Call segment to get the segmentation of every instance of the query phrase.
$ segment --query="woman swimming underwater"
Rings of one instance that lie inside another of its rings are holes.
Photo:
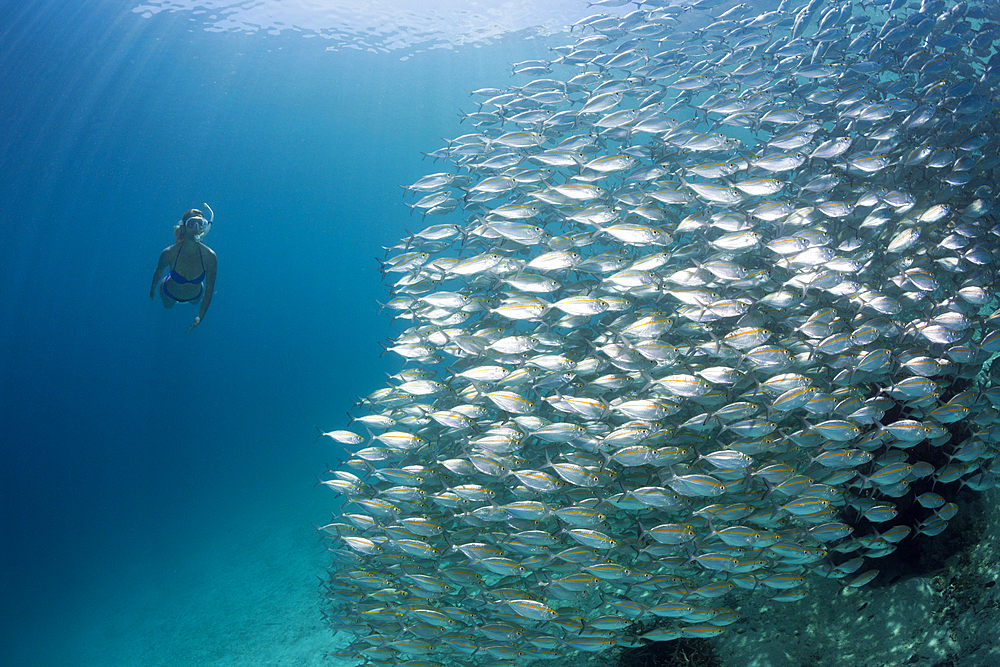
[[[200,241],[209,231],[214,214],[209,206],[204,204],[210,215],[207,220],[199,209],[189,209],[174,229],[176,242],[162,251],[153,278],[149,297],[154,300],[158,282],[160,295],[166,308],[172,308],[176,302],[200,303],[200,311],[187,331],[188,333],[200,324],[211,302],[216,278],[217,262],[216,254]],[[169,272],[163,277],[164,270],[169,267]]]

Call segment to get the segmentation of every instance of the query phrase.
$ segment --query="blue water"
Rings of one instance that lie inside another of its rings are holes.
[[[398,188],[436,169],[420,155],[465,132],[456,112],[471,109],[465,90],[509,82],[508,63],[543,55],[541,42],[510,39],[480,48],[430,51],[404,61],[396,54],[324,50],[324,44],[297,36],[207,32],[187,13],[162,13],[143,19],[121,0],[0,4],[0,206],[4,240],[0,247],[4,314],[0,321],[0,582],[0,664],[39,667],[75,665],[317,664],[329,635],[319,619],[317,578],[328,561],[311,524],[326,521],[335,496],[313,482],[338,452],[328,439],[316,443],[314,426],[343,429],[353,399],[380,387],[401,362],[380,354],[378,343],[395,330],[375,302],[385,298],[375,259],[413,224]],[[154,267],[182,212],[203,202],[215,209],[216,221],[205,242],[220,258],[215,297],[201,327],[184,334],[197,310],[183,303],[168,311],[147,296]]]

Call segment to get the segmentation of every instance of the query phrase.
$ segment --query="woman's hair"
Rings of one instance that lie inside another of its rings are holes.
[[[196,217],[204,217],[204,214],[198,209],[190,209],[184,213],[180,222],[175,226],[174,230],[176,242],[179,243],[184,240],[186,224],[189,218]]]

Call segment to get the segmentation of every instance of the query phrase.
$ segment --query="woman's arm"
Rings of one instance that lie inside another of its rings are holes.
[[[205,291],[201,300],[200,305],[199,313],[189,328],[186,333],[191,331],[200,324],[211,302],[214,290],[214,284],[216,279],[217,267],[217,258],[214,252],[205,246],[206,253],[205,270],[206,268]]]
[[[158,261],[158,264],[154,272],[150,292],[150,298],[154,299],[155,297],[157,285],[162,275],[165,268],[169,265],[168,254],[169,248],[162,251]]]

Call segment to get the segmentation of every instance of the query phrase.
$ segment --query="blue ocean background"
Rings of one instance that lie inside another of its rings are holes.
[[[337,494],[316,482],[346,454],[343,447],[315,432],[345,428],[359,398],[385,386],[403,360],[381,348],[406,326],[379,308],[389,297],[376,260],[409,232],[439,221],[467,223],[461,212],[425,220],[408,209],[401,186],[455,166],[424,156],[457,136],[478,131],[458,113],[476,110],[472,89],[524,85],[530,77],[511,78],[511,63],[555,57],[548,46],[570,44],[587,32],[551,34],[587,15],[635,11],[635,3],[589,6],[585,0],[507,0],[497,8],[478,0],[384,0],[372,4],[337,0],[146,0],[0,0],[0,286],[0,667],[347,666],[326,654],[351,640],[323,621],[323,586],[337,543],[316,530],[341,508]],[[874,585],[850,590],[831,578],[811,582],[807,598],[790,604],[749,599],[742,622],[712,642],[719,664],[762,667],[906,665],[988,667],[1000,665],[1000,573],[1000,491],[993,487],[974,504],[965,493],[959,519],[924,551],[901,548],[913,571],[885,559]],[[155,264],[183,211],[208,203],[216,220],[204,242],[218,254],[219,270],[212,305],[200,327],[185,334],[198,310],[184,303],[168,310],[148,296]],[[659,650],[681,659],[674,642],[658,642],[632,655],[572,653],[550,665],[636,664]],[[680,21],[710,21],[709,2]],[[770,0],[752,11],[778,7]]]
[[[209,31],[189,12],[166,12],[142,19],[128,2],[111,1],[0,3],[0,203],[5,241],[0,247],[4,292],[0,334],[0,475],[1,664],[37,667],[84,665],[318,665],[333,636],[321,621],[319,579],[330,559],[312,525],[328,520],[336,495],[314,483],[341,452],[328,438],[317,442],[315,428],[343,428],[356,397],[378,389],[402,363],[377,345],[398,330],[376,304],[387,297],[374,259],[421,221],[403,205],[401,187],[437,169],[420,155],[471,129],[459,123],[458,109],[471,110],[468,89],[509,83],[509,63],[545,54],[542,41],[517,37],[453,49],[433,49],[402,60],[399,54],[346,49],[332,52],[290,30],[280,34]],[[205,241],[219,256],[215,297],[201,327],[184,335],[197,310],[183,303],[168,311],[147,296],[154,267],[183,211],[206,202],[215,210],[215,225]]]

